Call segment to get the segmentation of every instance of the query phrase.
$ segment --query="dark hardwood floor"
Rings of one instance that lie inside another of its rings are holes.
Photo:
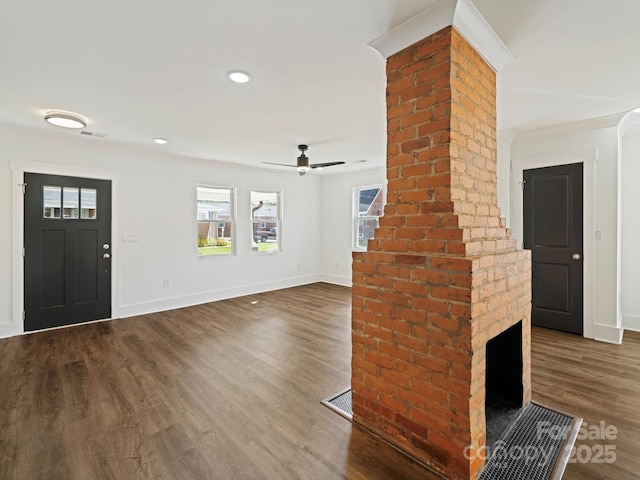
[[[640,480],[640,333],[626,331],[621,346],[585,339],[580,336],[534,327],[532,337],[532,373],[533,399],[545,405],[583,418],[585,429],[593,431],[592,437],[602,436],[592,428],[596,426],[615,427],[618,434],[608,433],[609,438],[589,438],[576,440],[576,451],[572,462],[568,465],[563,480]],[[615,452],[615,461],[611,463],[603,462],[608,456],[603,451]]]
[[[0,340],[0,479],[36,480],[41,479],[285,479],[341,479],[436,480],[429,472],[320,404],[319,401],[347,387],[350,379],[350,289],[326,284],[317,284],[127,319],[84,325]],[[622,346],[604,344],[569,335],[535,329],[533,337],[533,372],[534,398],[544,404],[583,416],[591,425],[603,421],[618,428],[615,464],[570,464],[564,479],[639,479],[640,334],[627,333]]]

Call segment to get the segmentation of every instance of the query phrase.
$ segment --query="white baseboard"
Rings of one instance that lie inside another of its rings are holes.
[[[295,277],[271,282],[267,282],[236,287],[165,299],[156,301],[120,306],[120,318],[124,318],[197,305],[222,300],[298,286],[319,282],[323,280],[321,275],[307,275],[305,276]]]
[[[640,316],[623,314],[623,318],[622,322],[624,330],[629,330],[633,331],[640,332]]]
[[[336,275],[326,274],[322,274],[321,277],[323,282],[348,287],[352,287],[352,277],[345,277]]]
[[[616,344],[621,344],[623,336],[624,329],[620,327],[598,324],[594,324],[594,339],[599,341]]]
[[[317,274],[290,278],[280,280],[206,292],[196,294],[170,298],[155,301],[119,306],[119,318],[124,318],[197,305],[221,300],[271,291],[325,281],[322,275]],[[32,332],[24,332],[22,328],[22,319],[21,321],[0,323],[0,338],[5,338]],[[105,319],[96,321],[107,321],[111,319]]]
[[[23,333],[21,327],[22,323],[22,318],[18,321],[12,322],[6,322],[0,323],[0,338],[6,338],[22,334]]]

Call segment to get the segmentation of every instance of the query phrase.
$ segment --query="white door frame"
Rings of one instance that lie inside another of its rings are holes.
[[[557,152],[541,155],[516,158],[512,158],[511,171],[511,222],[512,236],[518,240],[518,246],[522,249],[523,233],[523,196],[522,183],[524,170],[569,164],[582,163],[583,167],[583,307],[583,337],[595,339],[595,244],[594,240],[595,224],[595,163],[597,159],[598,152],[596,147],[581,149]]]
[[[12,182],[11,189],[12,217],[12,245],[11,249],[12,267],[12,315],[8,322],[0,323],[0,338],[23,334],[24,330],[23,312],[24,308],[24,265],[22,253],[24,242],[24,197],[23,193],[24,173],[30,173],[57,175],[106,180],[112,181],[112,199],[111,203],[112,223],[112,254],[111,281],[111,318],[119,318],[119,243],[115,240],[119,238],[118,224],[118,192],[120,175],[119,171],[94,168],[76,165],[43,162],[17,159],[10,159],[10,165]]]

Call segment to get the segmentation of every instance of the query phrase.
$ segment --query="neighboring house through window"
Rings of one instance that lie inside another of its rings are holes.
[[[281,250],[281,209],[282,207],[281,192],[259,191],[250,191],[251,209],[251,213],[252,251],[259,252],[275,252]]]
[[[353,249],[362,251],[367,249],[367,243],[369,239],[374,237],[374,232],[379,224],[379,217],[383,215],[384,202],[383,201],[383,190],[382,185],[367,186],[354,188],[354,200],[353,213],[354,217],[353,232]]]

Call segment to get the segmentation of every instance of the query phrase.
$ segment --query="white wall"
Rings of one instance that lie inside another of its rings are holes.
[[[501,210],[501,217],[505,219],[505,225],[510,228],[511,224],[510,201],[510,173],[512,142],[509,132],[498,132],[497,147],[497,196],[498,206]]]
[[[351,286],[352,278],[351,268],[352,258],[353,188],[358,187],[379,184],[386,186],[386,170],[383,166],[377,169],[350,175],[335,175],[323,177],[322,181],[323,227],[322,243],[323,247],[323,277],[326,281],[342,285]]]
[[[624,328],[640,331],[640,192],[638,184],[640,180],[640,126],[636,126],[622,136],[622,173],[621,184],[622,223],[621,258],[621,306]]]
[[[522,243],[522,192],[518,183],[521,179],[521,165],[527,164],[531,168],[552,164],[573,163],[575,157],[593,157],[585,162],[585,170],[592,168],[591,180],[585,177],[585,192],[592,192],[590,196],[592,207],[590,212],[585,203],[585,336],[618,343],[622,335],[621,321],[617,309],[617,242],[618,234],[617,215],[618,201],[617,197],[618,173],[618,130],[616,125],[602,128],[574,133],[528,135],[524,137],[516,137],[512,145],[511,219],[512,235]],[[592,285],[588,285],[587,271],[590,262],[593,266]],[[603,232],[601,238],[595,239],[596,230]],[[593,258],[586,251],[592,244]],[[586,320],[590,314],[593,320]]]
[[[185,158],[165,154],[114,146],[106,139],[80,137],[78,133],[50,132],[1,125],[0,130],[0,275],[0,337],[22,333],[22,322],[16,305],[22,299],[12,287],[12,265],[14,260],[21,261],[11,243],[22,234],[12,223],[17,221],[12,212],[12,196],[14,205],[21,200],[9,165],[41,165],[64,174],[76,171],[90,175],[94,170],[99,176],[106,172],[114,177],[114,229],[113,246],[114,316],[122,317],[318,281],[322,269],[321,178],[313,175],[299,177],[296,172],[278,172]],[[197,259],[195,245],[195,187],[196,183],[238,187],[237,256]],[[251,188],[283,191],[282,252],[274,254],[252,254],[250,250],[250,207],[249,192]],[[137,234],[138,243],[121,243],[121,235]],[[163,287],[163,278],[170,278],[171,287]]]

